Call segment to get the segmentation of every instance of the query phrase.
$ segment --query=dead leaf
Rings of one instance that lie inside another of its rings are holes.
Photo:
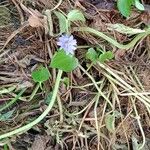
[[[50,139],[48,136],[36,136],[31,148],[31,150],[45,150],[46,149],[46,145]]]
[[[127,137],[131,137],[132,134],[134,129],[133,122],[132,118],[130,117],[129,117],[124,120],[122,121],[124,122],[120,122],[117,127],[117,131],[116,129],[117,133],[116,132],[117,136],[120,136],[120,142],[122,143],[126,143],[126,139]],[[135,126],[135,123],[134,124]]]
[[[45,19],[46,19],[43,14],[38,11],[39,10],[34,10],[31,8],[27,8],[25,5],[21,4],[20,5],[25,12],[29,14],[29,18],[28,21],[30,26],[33,27],[44,27],[45,21],[46,23]]]
[[[44,15],[42,15],[39,11],[35,10],[34,10],[30,8],[30,13],[31,11],[28,21],[30,26],[35,27],[44,27],[45,19]]]
[[[30,15],[28,21],[30,26],[33,27],[39,27],[43,26],[41,20],[37,17]]]

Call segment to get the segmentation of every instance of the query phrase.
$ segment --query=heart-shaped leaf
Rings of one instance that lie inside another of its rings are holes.
[[[81,11],[77,10],[72,10],[68,13],[67,17],[69,21],[81,21],[85,22],[85,18]]]
[[[129,17],[131,13],[131,6],[133,2],[133,0],[117,0],[117,6],[122,15],[126,17]]]
[[[35,82],[37,82],[41,83],[49,79],[50,75],[51,77],[49,70],[48,69],[44,67],[40,67],[40,68],[32,72],[32,77]]]
[[[103,63],[108,60],[110,60],[114,58],[114,54],[110,51],[106,51],[108,52],[105,52],[99,56],[98,60],[102,63]]]
[[[78,65],[78,59],[74,57],[75,56],[69,54],[67,55],[64,50],[59,50],[53,57],[51,62],[50,67],[55,68],[62,70],[66,72],[69,72],[75,69]]]
[[[93,49],[95,48],[89,48],[87,53],[86,54],[86,59],[88,59],[92,61],[93,62],[95,62],[97,60],[98,56],[97,52]]]

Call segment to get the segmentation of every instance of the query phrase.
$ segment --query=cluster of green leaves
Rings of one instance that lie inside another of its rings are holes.
[[[110,60],[114,58],[114,55],[112,51],[107,51],[107,52],[100,50],[102,49],[97,48],[97,51],[93,48],[89,48],[86,54],[86,58],[90,60],[95,63],[97,61],[101,62],[102,63],[103,63]],[[98,51],[100,51],[100,52],[96,52]]]
[[[59,51],[55,53],[51,61],[50,66],[50,67],[55,68],[62,70],[66,72],[69,72],[75,69],[78,65],[78,60],[75,56],[71,55],[67,55],[64,50],[60,49],[57,50]],[[71,22],[77,21],[81,21],[85,22],[85,19],[83,13],[78,10],[71,10],[66,17],[63,13],[56,11],[54,11],[54,12],[57,17],[59,21],[60,34],[64,33],[68,33],[70,28]],[[32,76],[33,80],[41,85],[44,81],[48,80],[51,75],[48,69],[42,66],[32,72]]]
[[[50,67],[60,69],[66,72],[69,72],[75,69],[78,65],[78,59],[74,56],[70,54],[67,55],[64,50],[60,49],[57,50],[59,51],[55,53],[51,61]],[[54,11],[54,12],[57,17],[59,21],[60,34],[65,33],[69,34],[70,27],[72,22],[79,21],[85,22],[85,18],[81,11],[77,10],[71,10],[67,15],[66,17],[63,13],[56,11]]]
[[[139,10],[143,11],[144,10],[144,6],[141,4],[139,0],[118,0],[117,2],[117,6],[119,10],[123,16],[128,17],[131,15],[132,6],[134,6]]]
[[[71,55],[65,55],[67,54],[63,51],[65,50],[58,50],[60,51],[56,52],[51,62],[50,67],[55,68],[57,68],[66,72],[69,72],[75,69],[78,65],[78,59]],[[102,52],[98,52],[93,48],[89,48],[86,54],[86,59],[88,59],[95,63],[97,61],[103,63],[114,58],[114,54],[110,51],[105,52],[99,49],[97,49],[101,51]],[[42,66],[32,72],[32,77],[34,81],[40,84],[41,84],[45,81],[49,79],[51,76],[50,72],[49,72],[48,68]]]
[[[65,72],[69,72],[73,70],[77,67],[79,63],[77,58],[73,55],[69,54],[67,55],[64,50],[60,49],[58,49],[58,50],[54,55],[51,61],[50,66],[50,67],[59,69]],[[71,22],[78,21],[86,22],[83,14],[78,10],[71,10],[66,17],[63,13],[56,11],[54,12],[57,17],[58,17],[60,30],[61,33],[68,33],[69,30],[71,25]],[[86,54],[86,58],[92,61],[93,62],[99,61],[102,63],[107,62],[105,61],[111,60],[114,56],[112,52],[110,51],[105,52],[99,49],[97,51],[93,48],[89,48]],[[48,69],[44,67],[41,67],[36,70],[32,72],[32,77],[34,81],[39,83],[41,85],[44,81],[48,80],[51,76]],[[102,52],[97,52],[100,51]]]
[[[58,50],[58,52],[56,52],[51,61],[50,67],[60,69],[66,72],[69,72],[75,69],[78,65],[78,60],[75,56],[71,55],[66,55],[64,51],[65,50]],[[78,21],[86,22],[83,14],[78,10],[71,10],[66,16],[60,12],[56,11],[54,12],[57,17],[58,17],[59,23],[60,33],[68,33],[68,30],[69,32],[71,26],[71,22]],[[97,60],[103,63],[106,61],[111,60],[114,56],[112,52],[111,51],[103,52],[103,51],[100,53],[96,52],[93,48],[90,48],[87,53],[86,56],[86,58],[91,60],[93,62],[97,61]]]
[[[71,25],[71,22],[80,21],[85,22],[85,18],[82,12],[76,9],[75,10],[71,10],[66,16],[62,13],[58,11],[54,11],[54,13],[57,17],[59,21],[59,24],[60,34],[64,33],[68,33]]]

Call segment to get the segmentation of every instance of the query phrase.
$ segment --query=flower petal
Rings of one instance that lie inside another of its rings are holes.
[[[59,48],[65,49],[63,50],[67,53],[65,54],[72,54],[73,55],[75,50],[76,50],[77,43],[76,39],[74,39],[73,35],[62,35],[62,36],[58,38],[58,40],[57,45],[61,47]]]

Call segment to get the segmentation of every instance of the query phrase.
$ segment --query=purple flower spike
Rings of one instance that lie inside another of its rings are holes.
[[[59,47],[65,51],[67,55],[70,54],[72,54],[73,56],[75,49],[76,51],[77,43],[76,39],[74,39],[73,35],[61,35],[63,36],[59,37],[57,44],[59,46],[61,46]]]

